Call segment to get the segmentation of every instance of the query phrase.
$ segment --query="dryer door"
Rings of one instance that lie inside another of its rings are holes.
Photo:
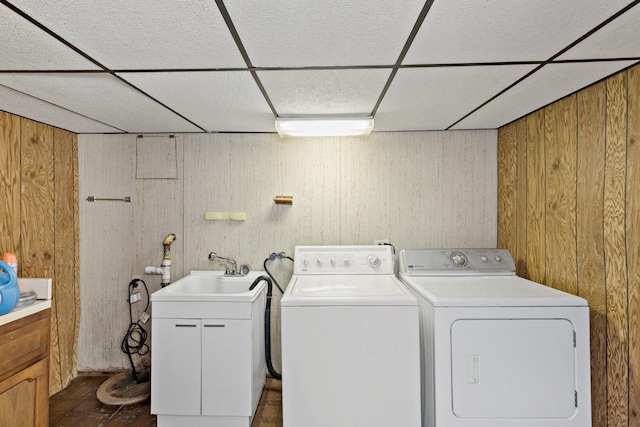
[[[568,319],[465,319],[455,321],[451,327],[452,385],[453,411],[457,417],[465,419],[562,419],[572,417],[576,410],[576,399],[574,325]]]

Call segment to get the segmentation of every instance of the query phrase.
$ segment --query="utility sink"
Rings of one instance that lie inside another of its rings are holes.
[[[244,276],[225,276],[224,271],[192,271],[190,274],[174,282],[152,294],[152,301],[208,301],[249,302],[255,300],[265,286],[265,281],[260,282],[253,290],[248,289],[258,276],[267,274],[261,271],[252,271]]]
[[[266,379],[265,340],[266,281],[259,281],[253,290],[248,289],[258,277],[267,274],[261,271],[253,271],[244,276],[225,276],[224,271],[193,271],[186,276],[151,294],[152,311],[151,412],[157,415],[157,425],[165,427],[198,426],[221,427],[250,427]]]

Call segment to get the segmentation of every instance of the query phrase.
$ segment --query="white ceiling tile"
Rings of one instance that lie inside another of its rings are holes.
[[[640,57],[640,5],[635,7],[602,28],[580,43],[556,59],[562,60],[571,59],[614,58]]]
[[[212,68],[246,66],[213,0],[117,0],[105,1],[83,0],[66,1],[52,0],[11,0],[16,6],[110,69],[183,68],[207,67]]]
[[[273,114],[250,73],[246,71],[222,72],[212,72],[137,73],[121,73],[122,77],[209,131],[222,132],[226,131],[267,132],[275,132]]]
[[[405,59],[403,64],[470,63],[501,61],[545,61],[631,2],[627,0],[575,0],[569,1],[547,0],[525,1],[501,0],[448,0],[434,2]]]
[[[273,71],[266,71],[258,72],[259,77],[275,108],[280,116],[293,115],[342,114],[370,115],[391,71],[387,69],[374,69],[364,70],[344,69],[340,70]]]
[[[0,40],[4,40],[0,45],[0,69],[7,70],[96,70],[98,67],[68,47],[7,8],[0,6]]]
[[[379,108],[375,118],[375,130],[380,131],[424,130],[440,130],[445,129],[476,107],[487,100],[497,92],[505,88],[534,68],[532,65],[506,65],[502,66],[476,66],[420,68],[404,68],[399,70]]]
[[[618,62],[583,63],[549,64],[489,103],[456,125],[452,129],[465,129],[498,128],[586,86],[631,65],[633,61],[620,61]]]
[[[0,84],[89,117],[128,132],[198,132],[198,128],[109,74],[86,73],[50,74],[35,73],[31,74],[9,74],[0,74]]]
[[[405,0],[400,3],[386,0],[331,0],[323,1],[301,0],[282,0],[278,1],[228,1],[226,6],[254,66],[276,66],[280,67],[338,65],[378,65],[395,63],[424,4],[424,0]]]
[[[118,133],[122,131],[48,103],[0,85],[0,110],[47,124],[76,133]]]

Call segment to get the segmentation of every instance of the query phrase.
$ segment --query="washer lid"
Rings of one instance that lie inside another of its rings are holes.
[[[587,300],[516,276],[471,276],[449,277],[411,277],[401,273],[400,278],[418,294],[434,306],[442,307],[491,306],[503,307],[520,306],[524,307],[551,306],[587,306]]]
[[[289,283],[281,300],[281,306],[349,306],[378,305],[382,306],[395,305],[417,305],[417,301],[395,276],[391,275],[304,275],[298,276],[294,275]]]

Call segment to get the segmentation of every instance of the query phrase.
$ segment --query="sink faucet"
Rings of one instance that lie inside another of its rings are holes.
[[[216,259],[220,259],[226,261],[225,276],[245,276],[249,271],[248,266],[244,265],[241,266],[240,270],[237,269],[237,265],[236,261],[230,258],[218,255],[214,252],[210,252],[208,256],[209,261],[215,261]]]

